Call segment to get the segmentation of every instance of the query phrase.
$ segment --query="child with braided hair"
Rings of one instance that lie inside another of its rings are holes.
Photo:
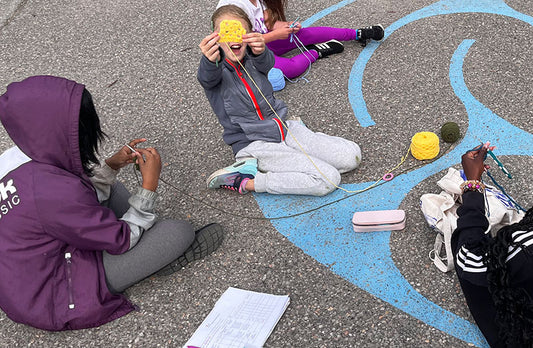
[[[319,59],[334,54],[343,52],[345,46],[339,41],[349,41],[356,40],[365,45],[367,40],[381,40],[384,36],[384,28],[380,25],[370,26],[357,29],[325,27],[311,27],[303,28],[298,22],[288,22],[285,15],[287,0],[219,0],[217,8],[226,5],[236,5],[246,12],[253,26],[253,30],[262,34],[269,49],[273,51],[275,58],[274,67],[280,69],[286,78],[293,79],[303,74],[313,62]],[[286,53],[297,48],[297,40],[307,48],[303,52],[290,58],[281,57]],[[298,38],[290,37],[293,35]]]
[[[531,271],[533,264],[532,254],[533,250],[533,209],[529,210],[520,222],[501,228],[493,238],[489,233],[489,223],[485,214],[484,185],[479,181],[486,167],[483,162],[488,150],[492,149],[487,142],[483,147],[466,153],[462,157],[462,164],[467,180],[463,185],[462,204],[457,211],[458,215],[457,228],[452,237],[452,246],[456,271],[469,308],[477,324],[491,347],[533,347],[533,275]]]
[[[342,173],[355,169],[360,164],[361,154],[359,146],[353,142],[345,139],[311,131],[298,121],[287,119],[288,109],[284,102],[274,97],[272,86],[268,80],[267,74],[274,64],[274,55],[265,45],[264,37],[260,33],[250,32],[252,26],[246,13],[237,6],[229,5],[218,8],[212,16],[215,31],[204,38],[199,46],[203,54],[198,71],[198,78],[215,113],[224,129],[223,138],[226,143],[231,146],[237,162],[233,165],[217,171],[210,176],[207,183],[209,188],[223,188],[244,193],[251,191],[279,194],[300,194],[321,196],[333,191],[340,182]],[[239,21],[248,34],[242,35],[242,41],[232,37],[235,42],[226,42],[226,38],[220,30],[222,24],[226,25],[226,21]]]

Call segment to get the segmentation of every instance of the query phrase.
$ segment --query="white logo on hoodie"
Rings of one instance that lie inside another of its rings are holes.
[[[4,204],[0,204],[0,220],[4,216],[8,214],[14,207],[20,204],[20,198],[17,193],[16,195],[17,189],[12,178],[5,183],[0,181],[0,202]]]
[[[16,188],[13,184],[13,179],[11,179],[7,181],[7,185],[2,182],[0,182],[0,197],[2,201],[6,200],[8,197],[8,193],[13,194],[18,191],[17,190]]]
[[[11,172],[26,163],[30,162],[32,160],[22,152],[19,148],[15,146],[5,151],[4,153],[0,154],[0,219],[9,213],[14,207],[19,205],[21,201],[19,196],[13,179],[7,179],[6,177]]]

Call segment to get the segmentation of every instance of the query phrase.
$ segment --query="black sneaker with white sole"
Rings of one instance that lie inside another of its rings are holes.
[[[330,55],[339,53],[343,52],[344,49],[344,45],[340,42],[336,40],[331,40],[323,43],[313,44],[308,45],[305,47],[309,50],[313,50],[317,51],[319,56],[318,58],[324,58]]]
[[[216,250],[222,243],[224,236],[222,228],[219,224],[213,223],[205,226],[195,232],[195,239],[189,248],[181,256],[159,271],[154,274],[157,276],[167,276],[181,269],[191,262],[202,259]]]
[[[356,30],[357,32],[357,36],[356,40],[360,42],[364,48],[365,45],[366,47],[367,40],[372,40],[379,41],[383,39],[384,35],[384,30],[383,26],[379,24],[379,25],[370,26],[361,28]]]

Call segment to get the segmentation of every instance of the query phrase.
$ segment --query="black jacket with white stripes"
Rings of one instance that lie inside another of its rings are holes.
[[[457,228],[454,233],[451,241],[455,264],[455,269],[469,308],[475,320],[491,347],[499,347],[503,345],[497,340],[498,330],[498,325],[495,321],[496,311],[488,289],[486,273],[486,267],[482,261],[482,246],[487,238],[491,238],[487,231],[489,224],[485,214],[485,204],[483,194],[471,190],[463,194],[463,203],[457,211],[458,215]],[[523,248],[510,248],[507,261],[512,286],[523,287],[531,296],[533,292],[533,247]],[[512,234],[514,241],[519,241],[526,246],[533,244],[533,231],[517,231]]]

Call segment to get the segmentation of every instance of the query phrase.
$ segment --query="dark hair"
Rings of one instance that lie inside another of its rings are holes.
[[[501,228],[494,238],[489,238],[487,244],[483,247],[486,251],[484,262],[487,267],[487,278],[489,291],[496,309],[496,321],[499,326],[498,339],[507,347],[533,347],[533,303],[530,296],[524,288],[513,286],[507,262],[510,247],[522,248],[523,253],[525,247],[519,242],[513,241],[513,233],[517,231],[533,231],[533,208],[530,208],[520,222]]]
[[[264,0],[265,7],[269,15],[268,21],[266,24],[269,29],[273,29],[272,28],[275,22],[280,21],[286,21],[285,10],[287,4],[287,0]]]
[[[213,29],[215,29],[215,23],[218,19],[220,17],[224,15],[231,15],[244,20],[248,27],[247,32],[254,30],[252,24],[246,12],[239,7],[234,5],[226,5],[220,7],[216,9],[211,18]]]
[[[81,102],[79,118],[79,147],[82,166],[84,171],[88,176],[92,176],[92,165],[100,163],[97,157],[99,145],[106,135],[101,129],[99,118],[96,111],[91,94],[86,88],[83,91]]]

